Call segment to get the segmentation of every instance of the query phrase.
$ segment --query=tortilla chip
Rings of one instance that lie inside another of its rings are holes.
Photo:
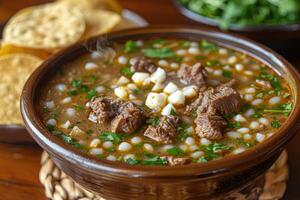
[[[13,54],[0,57],[0,74],[1,72],[0,81],[0,124],[4,125],[11,124],[23,124],[20,112],[19,106],[20,96],[24,85],[26,81],[32,72],[41,64],[42,60],[37,57],[27,54]]]
[[[15,46],[10,44],[2,44],[2,45],[0,49],[0,57],[6,55],[20,53],[30,54],[38,57],[42,59],[44,59],[48,58],[51,54],[51,53],[44,50],[39,50],[27,48]]]
[[[4,29],[3,36],[3,41],[12,45],[36,49],[44,49],[48,50],[62,48],[79,41],[85,31],[85,20],[83,15],[79,8],[59,3],[49,3],[24,9],[19,12],[13,17],[8,22]]]
[[[118,13],[121,14],[123,9],[117,0],[58,0],[59,2],[63,2],[73,6],[78,7],[82,9],[95,10],[104,10],[113,11]]]
[[[87,28],[86,26],[86,31],[83,38],[84,39],[101,34],[106,33],[110,31],[121,21],[121,16],[116,13],[110,11],[98,10],[100,11],[91,10],[87,12],[83,12],[86,20]]]

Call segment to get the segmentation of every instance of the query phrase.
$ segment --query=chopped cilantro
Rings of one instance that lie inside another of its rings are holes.
[[[47,130],[51,132],[55,130],[55,127],[53,125],[47,124],[46,126]]]
[[[206,64],[208,67],[215,66],[220,66],[220,62],[217,60],[209,60],[211,61],[207,61]]]
[[[263,98],[265,94],[263,93],[265,92],[261,92],[257,94],[256,97],[259,98]]]
[[[287,103],[283,104],[271,109],[264,109],[264,112],[268,113],[279,114],[290,115],[288,114],[292,111],[293,105],[292,103]]]
[[[180,45],[181,47],[185,48],[189,47],[191,42],[189,41],[182,40],[181,42],[180,40]]]
[[[271,126],[272,128],[276,128],[276,129],[281,127],[281,123],[278,121],[275,120],[271,122]]]
[[[96,157],[100,159],[102,159],[106,157],[102,154],[97,154]]]
[[[205,153],[205,159],[208,161],[215,159],[221,156],[220,155],[219,153],[222,151],[230,151],[232,148],[228,146],[227,146],[224,144],[217,142],[213,142],[215,143],[210,144],[207,146],[200,146],[200,147]]]
[[[69,90],[71,91],[67,91],[67,95],[70,96],[74,96],[78,94],[78,91],[76,90]]]
[[[202,55],[199,55],[195,56],[195,59],[198,60],[203,60],[207,58],[207,57]],[[207,64],[207,63],[206,62],[206,64]],[[208,64],[208,66],[209,66],[209,65]]]
[[[156,126],[159,124],[159,118],[157,117],[152,117],[148,119],[147,118],[146,123],[149,125],[151,125],[155,127]]]
[[[175,54],[172,50],[168,48],[163,48],[159,49],[147,48],[149,49],[145,49],[145,55],[150,58],[170,58],[175,56]]]
[[[54,113],[53,111],[50,115],[51,118],[56,119],[58,115],[58,113],[54,111]]]
[[[89,90],[86,97],[89,101],[90,100],[97,95],[97,91],[94,89],[90,90]]]
[[[178,127],[178,131],[177,129],[178,133],[177,138],[181,141],[183,141],[192,134],[190,132],[189,133],[187,129],[190,127],[187,123],[183,122],[181,122]]]
[[[237,139],[236,142],[237,144],[247,148],[249,148],[253,146],[254,146],[254,144],[247,142],[242,139]]]
[[[121,139],[125,136],[123,134],[119,134],[112,132],[106,131],[102,133],[99,137],[99,139],[103,140],[104,141],[110,141],[114,143],[115,144],[117,144],[121,143]]]
[[[183,59],[182,57],[176,57],[175,60],[176,63],[182,63]]]
[[[278,91],[282,90],[282,86],[278,78],[279,77],[277,77],[274,75],[268,73],[262,72],[262,74],[261,72],[257,78],[259,79],[266,80],[270,81],[271,86],[276,90]]]
[[[130,40],[126,42],[124,48],[125,53],[133,53],[138,51],[139,50],[139,46],[138,46],[137,42]]]
[[[177,115],[177,112],[172,108],[171,107],[170,115],[175,116]]]
[[[224,77],[231,78],[232,76],[232,72],[227,70],[222,70],[222,74]]]
[[[175,147],[167,149],[167,153],[170,155],[176,156],[180,156],[184,155],[184,151],[178,147]]]
[[[133,94],[139,94],[139,89],[135,88],[134,90],[133,88],[133,92],[132,90]]]
[[[45,107],[42,108],[43,113],[48,113],[50,111],[49,108]]]
[[[228,127],[233,128],[241,128],[241,123],[239,122],[230,122],[229,124],[228,122]]]
[[[133,73],[130,68],[130,66],[124,66],[126,67],[122,67],[120,70],[120,73],[125,76],[130,77],[134,74]]]
[[[217,45],[214,44],[206,40],[201,40],[200,45],[200,46],[206,50],[210,51],[214,51],[218,49]]]
[[[161,158],[157,156],[150,158],[146,160],[143,160],[142,164],[145,165],[154,166],[152,165],[156,166],[163,165],[167,165],[168,163],[166,159]]]
[[[195,162],[200,163],[204,163],[208,162],[207,158],[203,157],[200,158]]]
[[[131,158],[129,158],[125,160],[126,163],[130,165],[135,165],[140,163],[142,161]]]
[[[107,151],[111,153],[115,152],[116,151],[115,147],[111,147],[111,148],[104,149]]]

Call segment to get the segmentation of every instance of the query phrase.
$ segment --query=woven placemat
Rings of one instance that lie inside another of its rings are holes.
[[[46,152],[43,152],[41,159],[41,168],[39,178],[41,182],[45,188],[45,194],[49,199],[54,200],[104,200],[104,199],[92,193],[85,190],[78,184],[74,182],[71,178],[66,175],[55,165]],[[241,200],[251,200],[255,199],[264,200],[276,200],[281,199],[284,195],[286,188],[286,183],[288,176],[287,158],[288,158],[286,150],[283,152],[276,162],[268,171],[265,175],[264,185],[263,188],[255,188],[256,191],[261,191],[253,198],[253,192],[249,194],[236,193],[232,194],[230,199]]]

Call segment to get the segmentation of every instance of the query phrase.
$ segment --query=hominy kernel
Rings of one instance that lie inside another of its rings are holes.
[[[212,73],[216,76],[221,76],[223,74],[222,70],[216,70]]]
[[[119,56],[118,59],[118,63],[123,65],[127,64],[128,60],[125,56]]]
[[[90,149],[90,154],[95,155],[99,155],[103,154],[103,149],[99,148],[94,148]]]
[[[71,117],[75,116],[76,112],[76,110],[72,108],[67,108],[66,113],[69,117]]]
[[[143,145],[145,151],[152,153],[154,150],[153,146],[150,144],[147,143]]]
[[[262,99],[261,99],[256,99],[252,101],[251,104],[254,105],[259,105],[264,102],[263,101]]]
[[[252,101],[254,99],[253,95],[249,94],[245,94],[244,97],[245,100],[248,101]]]
[[[255,110],[253,109],[249,109],[243,114],[247,117],[249,117],[253,115],[254,113],[255,115]]]
[[[164,67],[166,67],[170,64],[165,60],[159,60],[158,63],[158,65]]]
[[[234,154],[238,154],[243,152],[247,149],[243,148],[238,148],[234,150],[233,153]]]
[[[270,98],[269,101],[270,104],[273,105],[280,103],[281,99],[279,96],[277,96]]]
[[[268,126],[269,124],[269,120],[266,118],[260,118],[259,121],[260,123],[265,125]]]
[[[189,145],[194,145],[195,143],[195,139],[191,137],[187,137],[185,141],[186,144]]]
[[[242,137],[246,140],[251,140],[252,139],[252,135],[248,134],[246,134]]]
[[[136,136],[132,138],[131,139],[131,143],[135,145],[140,144],[142,141],[141,137],[137,136]]]
[[[183,56],[187,54],[187,51],[184,49],[180,49],[176,51],[176,54],[179,56]]]
[[[211,142],[211,141],[205,138],[201,138],[200,141],[201,144],[207,146],[212,143]]]
[[[46,125],[56,126],[57,122],[55,119],[49,119],[46,123],[48,124]]]
[[[135,155],[133,154],[125,154],[127,155],[123,155],[125,156],[123,157],[125,161],[129,159],[135,159]]]
[[[252,121],[250,124],[250,128],[253,129],[258,129],[259,127],[259,123],[255,121]]]
[[[56,85],[56,89],[58,92],[62,92],[66,90],[67,88],[65,84],[58,84]]]
[[[237,132],[233,131],[230,131],[226,133],[228,137],[235,139],[237,138],[241,138],[241,134]]]
[[[190,151],[194,151],[199,149],[200,148],[196,145],[191,145],[189,148]]]
[[[61,102],[61,103],[66,104],[71,102],[72,100],[72,98],[71,97],[68,97],[64,98]]]
[[[108,149],[113,147],[113,143],[110,141],[106,141],[102,144],[103,148]]]
[[[251,131],[247,128],[243,127],[244,128],[239,128],[237,131],[240,133],[245,134],[250,132]]]
[[[188,50],[189,54],[196,55],[197,55],[201,52],[200,51],[198,47],[190,47]]]
[[[244,66],[241,64],[236,64],[235,67],[236,70],[239,71],[243,71],[244,70]]]
[[[254,74],[252,73],[254,72],[248,70],[244,71],[245,76],[246,75],[251,76]]]
[[[237,114],[239,115],[234,116],[234,120],[238,122],[245,122],[246,120],[241,114]]]
[[[107,160],[112,161],[116,161],[117,159],[115,156],[111,155],[110,155],[106,157]]]
[[[190,47],[198,47],[199,46],[197,42],[190,42]]]
[[[254,88],[246,88],[245,91],[247,93],[255,93],[256,91],[256,89]]]
[[[98,65],[97,64],[92,62],[89,62],[85,64],[85,69],[88,70],[93,70],[98,68]]]
[[[55,104],[54,101],[49,101],[45,102],[45,107],[49,109],[51,109],[55,108]]]
[[[93,139],[90,143],[90,147],[95,148],[102,142],[97,138]]]
[[[257,133],[256,136],[256,140],[259,142],[263,142],[265,138],[265,135],[260,133]]]
[[[129,151],[132,147],[132,145],[126,142],[121,142],[123,143],[119,144],[118,150],[123,151]]]
[[[237,61],[237,57],[236,56],[232,56],[228,58],[229,65],[230,64],[235,64]]]
[[[228,53],[227,49],[221,48],[219,50],[219,54],[224,55],[226,55]]]
[[[178,69],[179,67],[178,63],[171,63],[170,66],[171,69]]]
[[[97,93],[103,93],[105,91],[105,87],[103,86],[97,86],[95,89]]]
[[[198,158],[204,155],[204,152],[200,151],[196,151],[196,152],[191,153],[191,157],[194,158]]]

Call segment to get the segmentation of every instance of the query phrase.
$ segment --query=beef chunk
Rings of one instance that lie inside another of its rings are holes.
[[[144,57],[139,57],[141,58],[137,58],[133,61],[132,65],[133,71],[138,72],[147,72],[152,73],[156,71],[157,67],[156,65],[146,58]]]
[[[174,166],[183,165],[191,163],[191,159],[189,158],[184,158],[186,157],[182,158],[179,158],[171,156],[169,156],[165,159],[167,159],[168,163],[170,166]]]
[[[240,94],[231,87],[230,87],[233,83],[234,82],[230,82],[219,86],[215,88],[209,87],[203,87],[200,89],[198,98],[194,101],[191,105],[187,106],[186,111],[188,113],[192,111],[197,109],[197,114],[206,113],[216,114],[216,113],[224,115],[226,115],[239,112],[243,104]]]
[[[208,73],[201,63],[196,63],[195,65],[191,66],[184,64],[181,65],[181,67],[178,71],[177,76],[184,82],[188,84],[192,84],[197,86],[200,87],[206,85],[206,84]]]
[[[207,113],[200,113],[202,114],[198,114],[197,118],[195,120],[196,127],[195,129],[195,133],[200,137],[204,137],[210,139],[216,140],[218,139],[222,139],[223,135],[222,132],[222,128],[224,128],[225,127],[227,123],[226,122],[222,117],[218,115],[214,115]]]
[[[143,110],[138,107],[134,104],[130,102],[121,105],[118,110],[118,114],[113,120],[111,125],[113,133],[114,132],[121,133],[125,133],[129,134],[134,132],[141,128],[142,125],[145,120],[146,115]]]
[[[162,116],[159,121],[159,124],[156,126],[149,126],[144,133],[144,136],[148,137],[160,143],[169,144],[167,143],[172,143],[173,139],[176,137],[177,133],[177,128],[179,120],[179,118],[175,116]]]
[[[114,100],[110,98],[104,97],[95,97],[89,102],[90,104],[91,111],[89,116],[89,120],[94,122],[97,123],[101,124],[109,122],[112,118],[116,116],[118,108],[121,105],[121,101],[119,100]]]

